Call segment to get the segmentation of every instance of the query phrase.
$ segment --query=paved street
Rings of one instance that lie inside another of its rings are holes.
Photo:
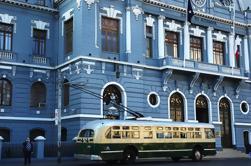
[[[200,162],[194,162],[190,160],[182,160],[179,162],[174,162],[170,160],[139,160],[134,164],[132,165],[137,166],[202,166],[200,165],[207,166],[224,166],[222,165],[231,166],[247,166],[251,165],[251,158],[244,158],[224,159],[220,159],[216,158],[218,159],[205,159]],[[109,165],[102,162],[96,162],[83,160],[63,159],[61,163],[62,164],[57,164],[56,159],[52,158],[54,159],[37,160],[33,159],[31,166],[59,166],[57,165],[66,166],[102,166]],[[0,161],[0,166],[22,166],[23,164],[23,160],[19,159],[4,159]],[[120,165],[122,164],[114,164],[114,166]]]

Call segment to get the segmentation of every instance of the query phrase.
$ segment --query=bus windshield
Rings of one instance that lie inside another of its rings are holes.
[[[90,129],[86,129],[82,130],[79,134],[79,137],[86,137],[87,138],[95,136],[94,135],[94,130]]]

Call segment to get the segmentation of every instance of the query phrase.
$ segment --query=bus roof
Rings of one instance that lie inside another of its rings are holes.
[[[87,124],[82,128],[89,129],[95,129],[106,126],[162,126],[181,127],[202,127],[209,128],[213,128],[215,127],[211,124],[205,123],[185,122],[171,122],[159,121],[141,120],[115,120],[103,119],[101,120],[96,120],[85,123]]]

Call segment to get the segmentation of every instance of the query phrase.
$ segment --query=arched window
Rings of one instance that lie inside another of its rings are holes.
[[[31,88],[31,92],[30,105],[32,107],[41,108],[45,107],[46,103],[46,87],[44,83],[40,82],[37,82],[33,83],[33,84]]]
[[[67,141],[67,129],[63,127],[61,129],[61,141]]]
[[[10,130],[7,128],[0,128],[0,136],[2,136],[4,140],[2,141],[5,142],[10,142]]]
[[[69,105],[69,96],[70,88],[69,81],[68,80],[64,80],[63,89],[63,106],[66,107]]]
[[[209,122],[208,107],[208,103],[206,97],[202,95],[201,94],[198,98],[197,96],[196,103],[196,120],[197,118],[198,122],[202,122],[207,123]]]
[[[172,120],[175,121],[184,121],[184,104],[183,99],[180,93],[177,92],[173,94],[172,95],[170,98],[170,115]]]
[[[10,81],[6,79],[0,79],[0,106],[11,106],[12,92],[12,85]]]
[[[104,109],[104,113],[107,117],[108,118],[115,119],[119,119],[120,115],[120,110],[119,106],[121,103],[122,102],[121,93],[117,86],[113,85],[109,85],[109,86],[105,88],[103,95]]]
[[[45,137],[45,131],[42,129],[33,129],[31,130],[30,131],[29,136],[32,141],[34,141],[35,138],[39,136],[41,136]]]

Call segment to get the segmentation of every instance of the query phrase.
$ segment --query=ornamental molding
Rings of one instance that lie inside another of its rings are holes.
[[[46,22],[44,22],[40,20],[32,20],[31,23],[33,24],[31,30],[31,37],[33,37],[33,29],[35,28],[41,30],[46,30],[47,32],[47,39],[51,38],[50,37],[50,33],[49,28],[50,24]]]
[[[137,5],[132,7],[132,11],[135,16],[137,22],[139,20],[139,16],[144,13],[143,9],[141,8]]]
[[[153,19],[151,15],[147,15],[149,16],[145,18],[146,20],[146,25],[149,26],[153,27],[155,21],[154,18]]]
[[[179,24],[175,23],[175,21],[173,20],[171,21],[167,21],[165,24],[169,27],[167,29],[170,31],[174,31],[175,32],[179,31],[180,27],[181,28],[183,27]]]
[[[205,30],[200,29],[199,26],[194,27],[196,28],[192,27],[194,28],[189,28],[193,31],[193,35],[198,37],[202,37],[202,34],[205,33]]]
[[[62,16],[62,20],[65,21],[69,20],[73,15],[74,9],[72,8],[70,9],[63,14]]]
[[[192,95],[193,91],[193,88],[195,84],[199,78],[200,74],[199,72],[198,72],[194,74],[190,84],[190,89],[189,91]]]
[[[238,46],[236,45],[241,45],[241,43],[242,39],[238,36],[240,35],[237,35],[235,41],[235,45]]]
[[[111,18],[118,18],[119,16],[117,15],[122,15],[122,12],[113,8],[115,7],[112,5],[108,8],[107,7],[103,7],[102,10],[104,10],[106,12],[106,16],[110,17]]]
[[[214,37],[213,37],[215,40],[224,42],[228,39],[227,36],[227,35],[221,33],[223,32],[219,31],[216,33],[215,31],[213,34]]]
[[[6,14],[1,14],[0,12],[0,21],[7,24],[14,24],[12,23],[16,21],[16,17],[14,16],[13,16]]]
[[[213,88],[214,92],[214,96],[216,96],[216,92],[218,88],[223,81],[224,80],[224,76],[219,76],[218,79],[217,79],[215,84]]]
[[[168,69],[168,70],[164,72],[162,77],[163,83],[163,87],[162,87],[164,92],[166,92],[166,91],[168,87],[168,82],[170,79],[173,73],[173,70],[172,69]]]
[[[143,76],[143,69],[135,68],[132,69],[132,74],[135,79],[138,80]]]

